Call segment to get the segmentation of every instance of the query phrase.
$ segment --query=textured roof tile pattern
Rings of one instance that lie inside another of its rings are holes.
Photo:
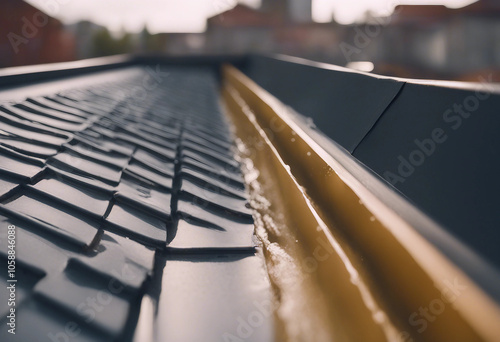
[[[7,241],[7,226],[16,225],[18,290],[17,305],[18,319],[31,325],[18,330],[16,336],[19,341],[58,340],[71,323],[80,330],[74,341],[131,340],[130,326],[135,324],[141,299],[154,271],[155,253],[200,253],[238,249],[253,250],[253,222],[238,164],[234,159],[230,133],[219,108],[216,79],[210,69],[171,69],[150,89],[143,89],[148,73],[132,77],[126,82],[109,82],[89,88],[75,89],[0,106],[0,241]],[[0,261],[5,265],[8,255],[7,244],[0,243]],[[0,340],[7,340],[7,329],[0,329]],[[0,324],[5,325],[5,312],[1,313]],[[2,303],[8,293],[1,289]]]

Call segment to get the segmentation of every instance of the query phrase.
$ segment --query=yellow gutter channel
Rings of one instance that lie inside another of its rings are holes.
[[[222,92],[224,106],[236,130],[236,135],[241,141],[241,157],[250,162],[257,172],[254,178],[260,185],[251,186],[252,198],[265,197],[270,204],[264,207],[256,205],[258,220],[264,226],[258,235],[262,239],[270,275],[278,295],[278,307],[295,307],[289,300],[285,303],[283,298],[291,285],[280,281],[282,277],[299,269],[312,285],[301,287],[304,305],[300,306],[316,312],[317,317],[311,317],[302,312],[278,311],[282,325],[277,341],[292,341],[497,341],[500,334],[500,308],[476,284],[401,218],[371,193],[337,161],[312,140],[290,117],[285,106],[234,67],[226,65],[223,69],[224,81]],[[277,246],[295,261],[288,264],[289,270],[278,269],[280,255],[274,253]],[[282,224],[288,232],[277,228],[274,224]],[[296,236],[298,244],[289,243]],[[296,325],[303,322],[301,330]]]

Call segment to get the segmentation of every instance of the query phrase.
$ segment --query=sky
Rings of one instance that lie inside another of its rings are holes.
[[[59,19],[68,24],[74,23],[81,20],[89,20],[107,27],[112,31],[140,32],[146,24],[151,33],[168,32],[201,32],[205,30],[207,18],[235,6],[237,0],[25,0],[50,15]],[[383,15],[391,14],[395,4],[441,4],[450,7],[462,7],[477,0],[349,0],[313,0],[313,20],[320,22],[329,22],[333,16],[338,23],[347,24],[361,20],[368,10]],[[239,0],[240,3],[244,3],[252,7],[260,6],[260,0]]]

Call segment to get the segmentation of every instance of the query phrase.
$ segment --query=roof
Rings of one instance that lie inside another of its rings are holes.
[[[228,28],[235,27],[256,27],[275,26],[281,24],[281,17],[275,14],[265,13],[257,9],[254,9],[244,5],[238,4],[233,8],[212,17],[207,20],[208,28],[213,27],[224,27]]]
[[[157,334],[160,340],[170,340],[179,333],[191,340],[214,340],[233,329],[229,315],[243,315],[254,300],[261,302],[269,299],[269,289],[262,275],[262,261],[255,251],[253,218],[239,166],[234,157],[232,136],[218,104],[216,75],[211,67],[163,68],[147,66],[110,71],[72,80],[50,82],[21,91],[24,99],[14,99],[0,106],[0,223],[0,259],[6,262],[12,252],[4,241],[10,240],[15,250],[17,268],[10,276],[10,281],[16,281],[18,292],[13,328],[19,341],[43,341],[64,336],[70,323],[81,341],[131,341],[136,333],[141,341],[145,332],[136,327],[140,313],[148,315],[148,306],[141,301],[160,303],[155,310],[160,323]],[[200,330],[187,329],[178,322],[178,312],[199,317]],[[270,341],[271,331],[267,323],[254,334],[254,341]],[[1,328],[0,341],[9,340],[11,332]],[[150,328],[155,323],[151,319],[145,323]],[[243,287],[239,279],[247,279]]]
[[[396,6],[393,16],[394,18],[393,23],[405,22],[410,23],[412,22],[420,24],[428,22],[442,21],[450,18],[462,16],[478,16],[489,17],[497,15],[500,13],[500,2],[485,0],[479,0],[467,6],[456,8],[450,8],[443,5],[400,5]]]
[[[8,268],[1,277],[17,291],[15,312],[5,310],[0,339],[6,341],[12,328],[21,341],[66,340],[71,336],[83,341],[214,341],[243,339],[262,342],[285,340],[280,333],[322,337],[333,326],[333,336],[345,335],[354,340],[387,340],[386,326],[413,337],[461,339],[497,341],[500,310],[497,196],[499,166],[497,133],[500,92],[495,85],[435,82],[384,77],[285,56],[263,56],[179,58],[124,56],[112,59],[26,68],[24,73],[7,70],[0,79],[0,217],[0,258],[5,265],[15,255],[16,269]],[[423,333],[397,319],[414,314],[415,303],[431,303],[446,292],[437,285],[447,282],[467,287],[467,296],[458,296],[436,323]],[[11,298],[11,289],[0,287],[1,298]],[[226,65],[220,75],[220,64],[237,63],[241,70]],[[223,81],[219,105],[219,76]],[[372,320],[375,312],[385,319]],[[233,120],[229,127],[225,114]]]

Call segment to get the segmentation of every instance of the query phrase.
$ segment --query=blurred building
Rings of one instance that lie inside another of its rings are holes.
[[[68,61],[76,59],[75,46],[75,39],[73,35],[65,30],[63,24],[59,21],[49,16],[38,9],[21,0],[0,0],[0,7],[0,57],[0,67],[16,66],[23,65]]]
[[[456,9],[432,5],[408,5],[398,6],[390,17],[378,18],[368,13],[363,24],[341,25],[333,21],[329,23],[317,23],[312,20],[312,0],[263,0],[260,8],[256,9],[240,4],[208,19],[206,33],[166,33],[151,35],[147,30],[135,35],[125,34],[120,38],[114,36],[104,27],[88,22],[82,22],[64,27],[60,22],[21,0],[0,0],[0,67],[63,61],[129,52],[163,52],[171,55],[208,54],[281,53],[344,66],[352,61],[369,61],[375,63],[374,73],[405,77],[466,80],[477,81],[479,75],[493,75],[493,79],[500,82],[500,0],[480,0],[470,5]]]
[[[276,17],[280,17],[280,22],[312,22],[312,0],[262,0],[260,11],[264,13],[271,13]]]
[[[94,44],[95,36],[100,32],[107,29],[102,26],[89,21],[81,21],[76,23],[66,26],[66,28],[75,38],[75,52],[78,59],[84,59],[89,58],[96,57]]]
[[[312,0],[263,0],[261,8],[255,9],[239,4],[229,10],[207,19],[207,29],[205,33],[197,34],[169,34],[166,49],[169,54],[182,54],[187,52],[217,54],[268,53],[281,53],[317,59],[324,59],[338,54],[339,37],[336,29],[339,25],[335,23],[315,23],[312,19]]]
[[[334,22],[321,24],[313,22],[311,12],[312,6],[311,1],[289,0],[264,0],[260,9],[254,9],[241,4],[208,19],[206,33],[168,34],[166,41],[166,52],[173,54],[198,53],[223,54],[236,54],[252,52],[269,53],[282,53],[345,66],[350,61],[372,61],[375,65],[374,72],[404,77],[434,78],[476,80],[479,74],[493,74],[495,80],[500,80],[500,0],[480,0],[468,6],[456,9],[433,5],[408,5],[398,6],[389,18],[376,18],[367,13],[365,23],[344,26]]]
[[[500,80],[499,74],[500,66],[500,1],[494,0],[481,0],[468,6],[456,9],[452,9],[441,6],[398,6],[387,28],[380,36],[380,40],[375,44],[377,48],[372,57],[375,62],[403,66],[407,65],[421,72],[430,71],[430,78],[435,71],[442,78],[450,78],[477,81],[477,74],[495,74],[495,79]]]

